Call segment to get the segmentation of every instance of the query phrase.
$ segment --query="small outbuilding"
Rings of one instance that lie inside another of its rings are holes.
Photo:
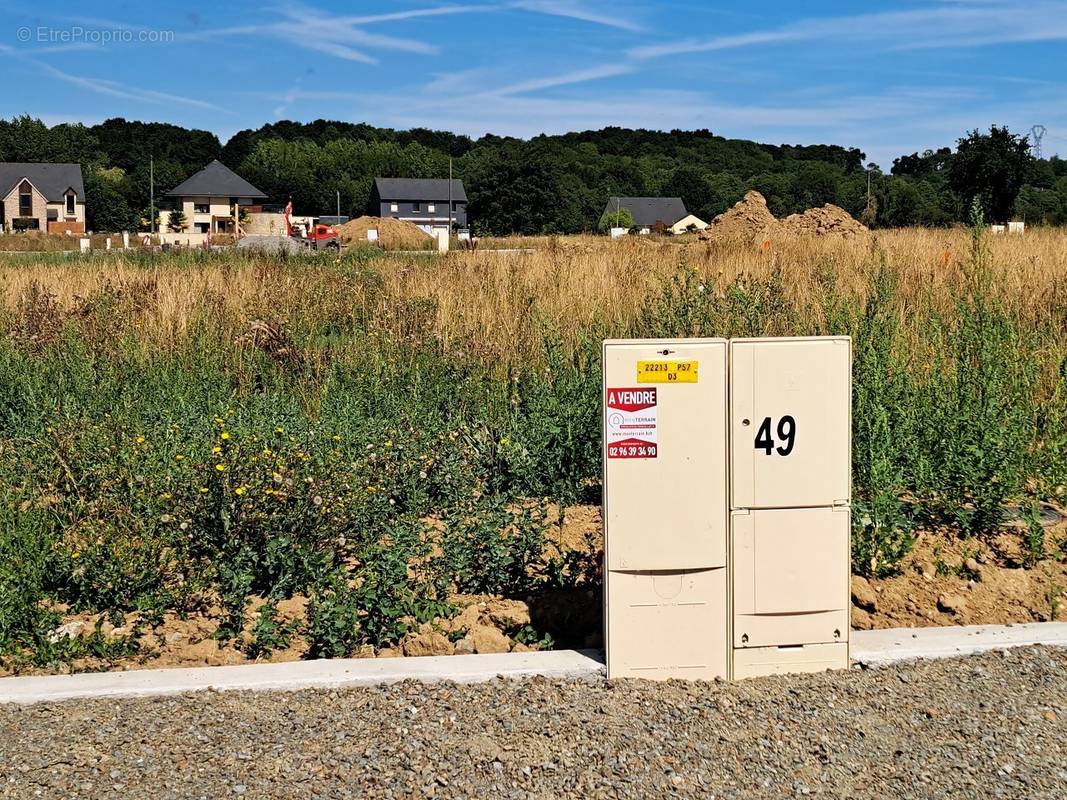
[[[696,230],[701,231],[707,228],[708,224],[694,215],[690,214],[679,220],[669,227],[673,234],[682,234]]]
[[[610,215],[624,210],[629,212],[634,224],[638,228],[640,233],[647,234],[652,230],[661,227],[675,233],[683,233],[693,226],[702,230],[708,225],[687,212],[683,200],[679,197],[610,197],[603,213],[610,219]]]

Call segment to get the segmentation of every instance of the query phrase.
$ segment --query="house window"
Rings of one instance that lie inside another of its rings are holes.
[[[459,204],[457,201],[453,201],[452,204],[452,212],[454,213],[458,211],[459,209]]]
[[[394,202],[390,204],[390,211],[393,212],[398,212],[399,208],[398,209],[398,204]]]
[[[66,194],[66,212],[67,216],[75,216],[75,194]]]
[[[27,217],[32,216],[32,188],[28,182],[23,182],[19,190],[19,212],[20,216]]]
[[[194,224],[194,229],[196,233],[207,234],[210,230],[210,223],[204,222],[198,222]]]
[[[435,204],[429,204],[428,207],[428,212],[431,213],[435,213]]]
[[[194,203],[194,213],[198,213],[205,214],[210,213],[210,203]]]
[[[412,210],[415,212],[421,212],[421,202],[412,202]],[[432,205],[430,209],[432,212]]]

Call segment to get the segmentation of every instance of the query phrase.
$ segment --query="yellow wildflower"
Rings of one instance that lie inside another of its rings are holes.
[[[227,468],[225,464],[219,463],[215,465],[215,467],[217,471],[224,472]]]
[[[235,488],[234,493],[239,496],[243,495],[246,491],[246,487],[244,486],[240,486],[240,487]]]
[[[184,455],[180,454],[176,454],[175,457],[175,461],[181,461],[185,459]]]
[[[224,431],[220,434],[220,438],[223,440],[227,440],[230,438],[230,434],[226,431]]]
[[[215,445],[212,449],[212,453],[217,455],[221,453],[222,451],[221,447]]]
[[[140,444],[145,442],[145,437],[139,435],[136,439],[136,443]]]

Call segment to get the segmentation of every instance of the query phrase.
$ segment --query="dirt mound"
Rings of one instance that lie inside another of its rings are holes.
[[[386,250],[414,250],[427,249],[432,245],[433,239],[412,222],[390,218],[364,216],[335,227],[343,243],[357,245],[368,243],[367,232],[373,229],[378,229],[378,244]]]
[[[812,208],[800,214],[793,214],[782,220],[780,224],[785,233],[795,235],[833,236],[847,239],[857,237],[866,237],[870,230],[864,225],[853,218],[847,211],[833,204],[826,204],[820,208]]]
[[[703,241],[713,243],[760,243],[777,238],[803,236],[825,236],[849,239],[869,236],[869,229],[840,207],[829,204],[778,220],[770,213],[765,199],[758,191],[748,191],[744,198],[727,211],[714,218],[709,226],[699,237]]]
[[[769,210],[764,196],[756,191],[750,191],[745,194],[744,198],[725,212],[715,217],[709,225],[700,235],[700,240],[714,242],[743,242],[748,243],[772,237],[779,229],[778,221]]]

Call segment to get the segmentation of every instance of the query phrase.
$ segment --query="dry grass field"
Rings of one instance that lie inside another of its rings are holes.
[[[268,317],[291,323],[345,310],[374,317],[384,324],[397,324],[395,301],[433,300],[432,329],[445,342],[473,343],[495,359],[529,359],[541,349],[536,319],[549,319],[570,344],[592,329],[616,332],[630,328],[661,291],[665,281],[685,267],[694,270],[707,290],[721,296],[740,280],[761,281],[777,276],[785,300],[792,306],[821,314],[829,281],[841,295],[862,304],[871,285],[871,274],[883,262],[894,273],[901,316],[935,313],[951,318],[958,300],[976,280],[985,279],[983,289],[1012,309],[1025,324],[1063,331],[1067,318],[1067,229],[1033,229],[1023,236],[988,236],[989,273],[982,277],[969,270],[973,244],[968,230],[897,229],[878,232],[868,244],[818,237],[772,242],[770,247],[713,247],[687,237],[668,239],[625,238],[614,242],[595,236],[541,237],[494,240],[494,247],[536,248],[534,252],[455,251],[444,257],[383,256],[373,262],[385,292],[366,287],[334,297],[329,290],[351,288],[344,275],[322,261],[310,266],[247,255],[204,259],[193,253],[182,261],[116,254],[86,259],[58,260],[29,255],[0,264],[0,303],[10,311],[16,309],[35,285],[53,296],[58,308],[69,310],[105,288],[141,295],[136,311],[138,332],[162,345],[175,342],[209,308],[239,329],[252,319]]]
[[[1006,621],[1054,615],[1063,589],[1063,528],[1052,534],[1039,524],[1041,502],[1067,502],[1067,232],[1048,228],[1006,237],[961,230],[881,230],[866,240],[808,236],[725,247],[687,237],[552,237],[495,241],[475,253],[405,255],[355,249],[339,257],[267,257],[241,253],[0,255],[0,668],[21,669],[131,657],[190,614],[211,615],[210,646],[241,659],[296,652],[313,657],[406,647],[430,625],[460,637],[455,593],[515,600],[577,591],[590,608],[598,588],[596,548],[549,547],[558,509],[596,506],[600,466],[599,340],[608,337],[850,334],[854,342],[854,572],[896,582],[895,619],[926,619],[907,576],[934,570],[936,587],[967,579],[966,559],[980,554],[991,588],[996,567],[1035,575]],[[503,627],[522,646],[583,642],[533,620]],[[53,633],[64,618],[103,624],[71,639]],[[1006,546],[1003,525],[1011,509],[1017,521]],[[871,626],[889,618],[858,616]]]

